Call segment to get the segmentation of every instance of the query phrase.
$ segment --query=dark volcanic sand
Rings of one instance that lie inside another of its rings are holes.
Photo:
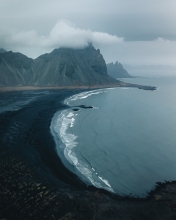
[[[55,112],[66,107],[61,103],[65,98],[79,91],[77,90],[70,91],[66,90],[53,91],[49,94],[44,95],[17,111],[11,111],[0,114],[0,219],[26,220],[29,219],[58,219],[62,220],[77,219],[81,220],[88,219],[135,219],[176,219],[176,185],[174,182],[165,184],[158,188],[146,199],[123,198],[93,187],[88,187],[83,183],[73,174],[68,171],[62,164],[56,153],[53,138],[50,132],[50,122]],[[0,93],[0,99],[4,99],[7,93]],[[17,92],[18,97],[24,92]]]

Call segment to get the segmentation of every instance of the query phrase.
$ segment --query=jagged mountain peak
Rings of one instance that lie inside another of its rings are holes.
[[[112,63],[107,64],[107,71],[110,76],[114,78],[131,78],[132,76],[125,70],[120,62],[116,61],[115,63],[111,62]]]
[[[113,79],[107,75],[107,68],[104,60],[101,54],[99,49],[95,49],[92,44],[87,47],[82,49],[78,49],[62,48],[55,49],[50,53],[44,54],[40,56],[34,60],[29,58],[22,54],[18,53],[9,52],[0,54],[0,86],[21,86],[25,85],[44,86],[91,86],[98,85],[117,84],[117,81]]]

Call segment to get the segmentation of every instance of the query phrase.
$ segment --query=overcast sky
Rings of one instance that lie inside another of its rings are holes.
[[[63,47],[79,48],[84,47],[91,41],[96,48],[99,48],[107,63],[117,60],[123,64],[139,65],[144,64],[153,64],[176,65],[176,0],[88,0],[32,0],[28,1],[20,0],[0,0],[0,47],[9,50],[21,52],[31,58],[35,58],[44,53],[51,52],[54,48]]]

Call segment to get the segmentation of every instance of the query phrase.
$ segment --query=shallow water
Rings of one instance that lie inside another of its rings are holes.
[[[55,114],[51,124],[51,129],[55,139],[58,153],[64,163],[71,171],[75,173],[88,184],[92,184],[100,188],[104,188],[112,192],[122,195],[130,195],[134,196],[145,197],[150,190],[154,188],[156,182],[161,181],[176,180],[176,115],[176,77],[156,77],[154,78],[139,78],[124,80],[133,83],[156,86],[159,88],[155,91],[147,91],[134,88],[125,88],[103,89],[85,92],[72,96],[64,101],[71,107]],[[80,108],[79,105],[93,106],[93,108]],[[75,107],[79,111],[72,111]]]

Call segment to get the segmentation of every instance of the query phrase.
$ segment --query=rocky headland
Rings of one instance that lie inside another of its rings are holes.
[[[114,62],[107,64],[107,69],[108,75],[109,75],[114,78],[116,79],[119,78],[130,78],[134,77],[130,75],[124,68],[120,62],[116,61],[117,62],[113,63]]]

